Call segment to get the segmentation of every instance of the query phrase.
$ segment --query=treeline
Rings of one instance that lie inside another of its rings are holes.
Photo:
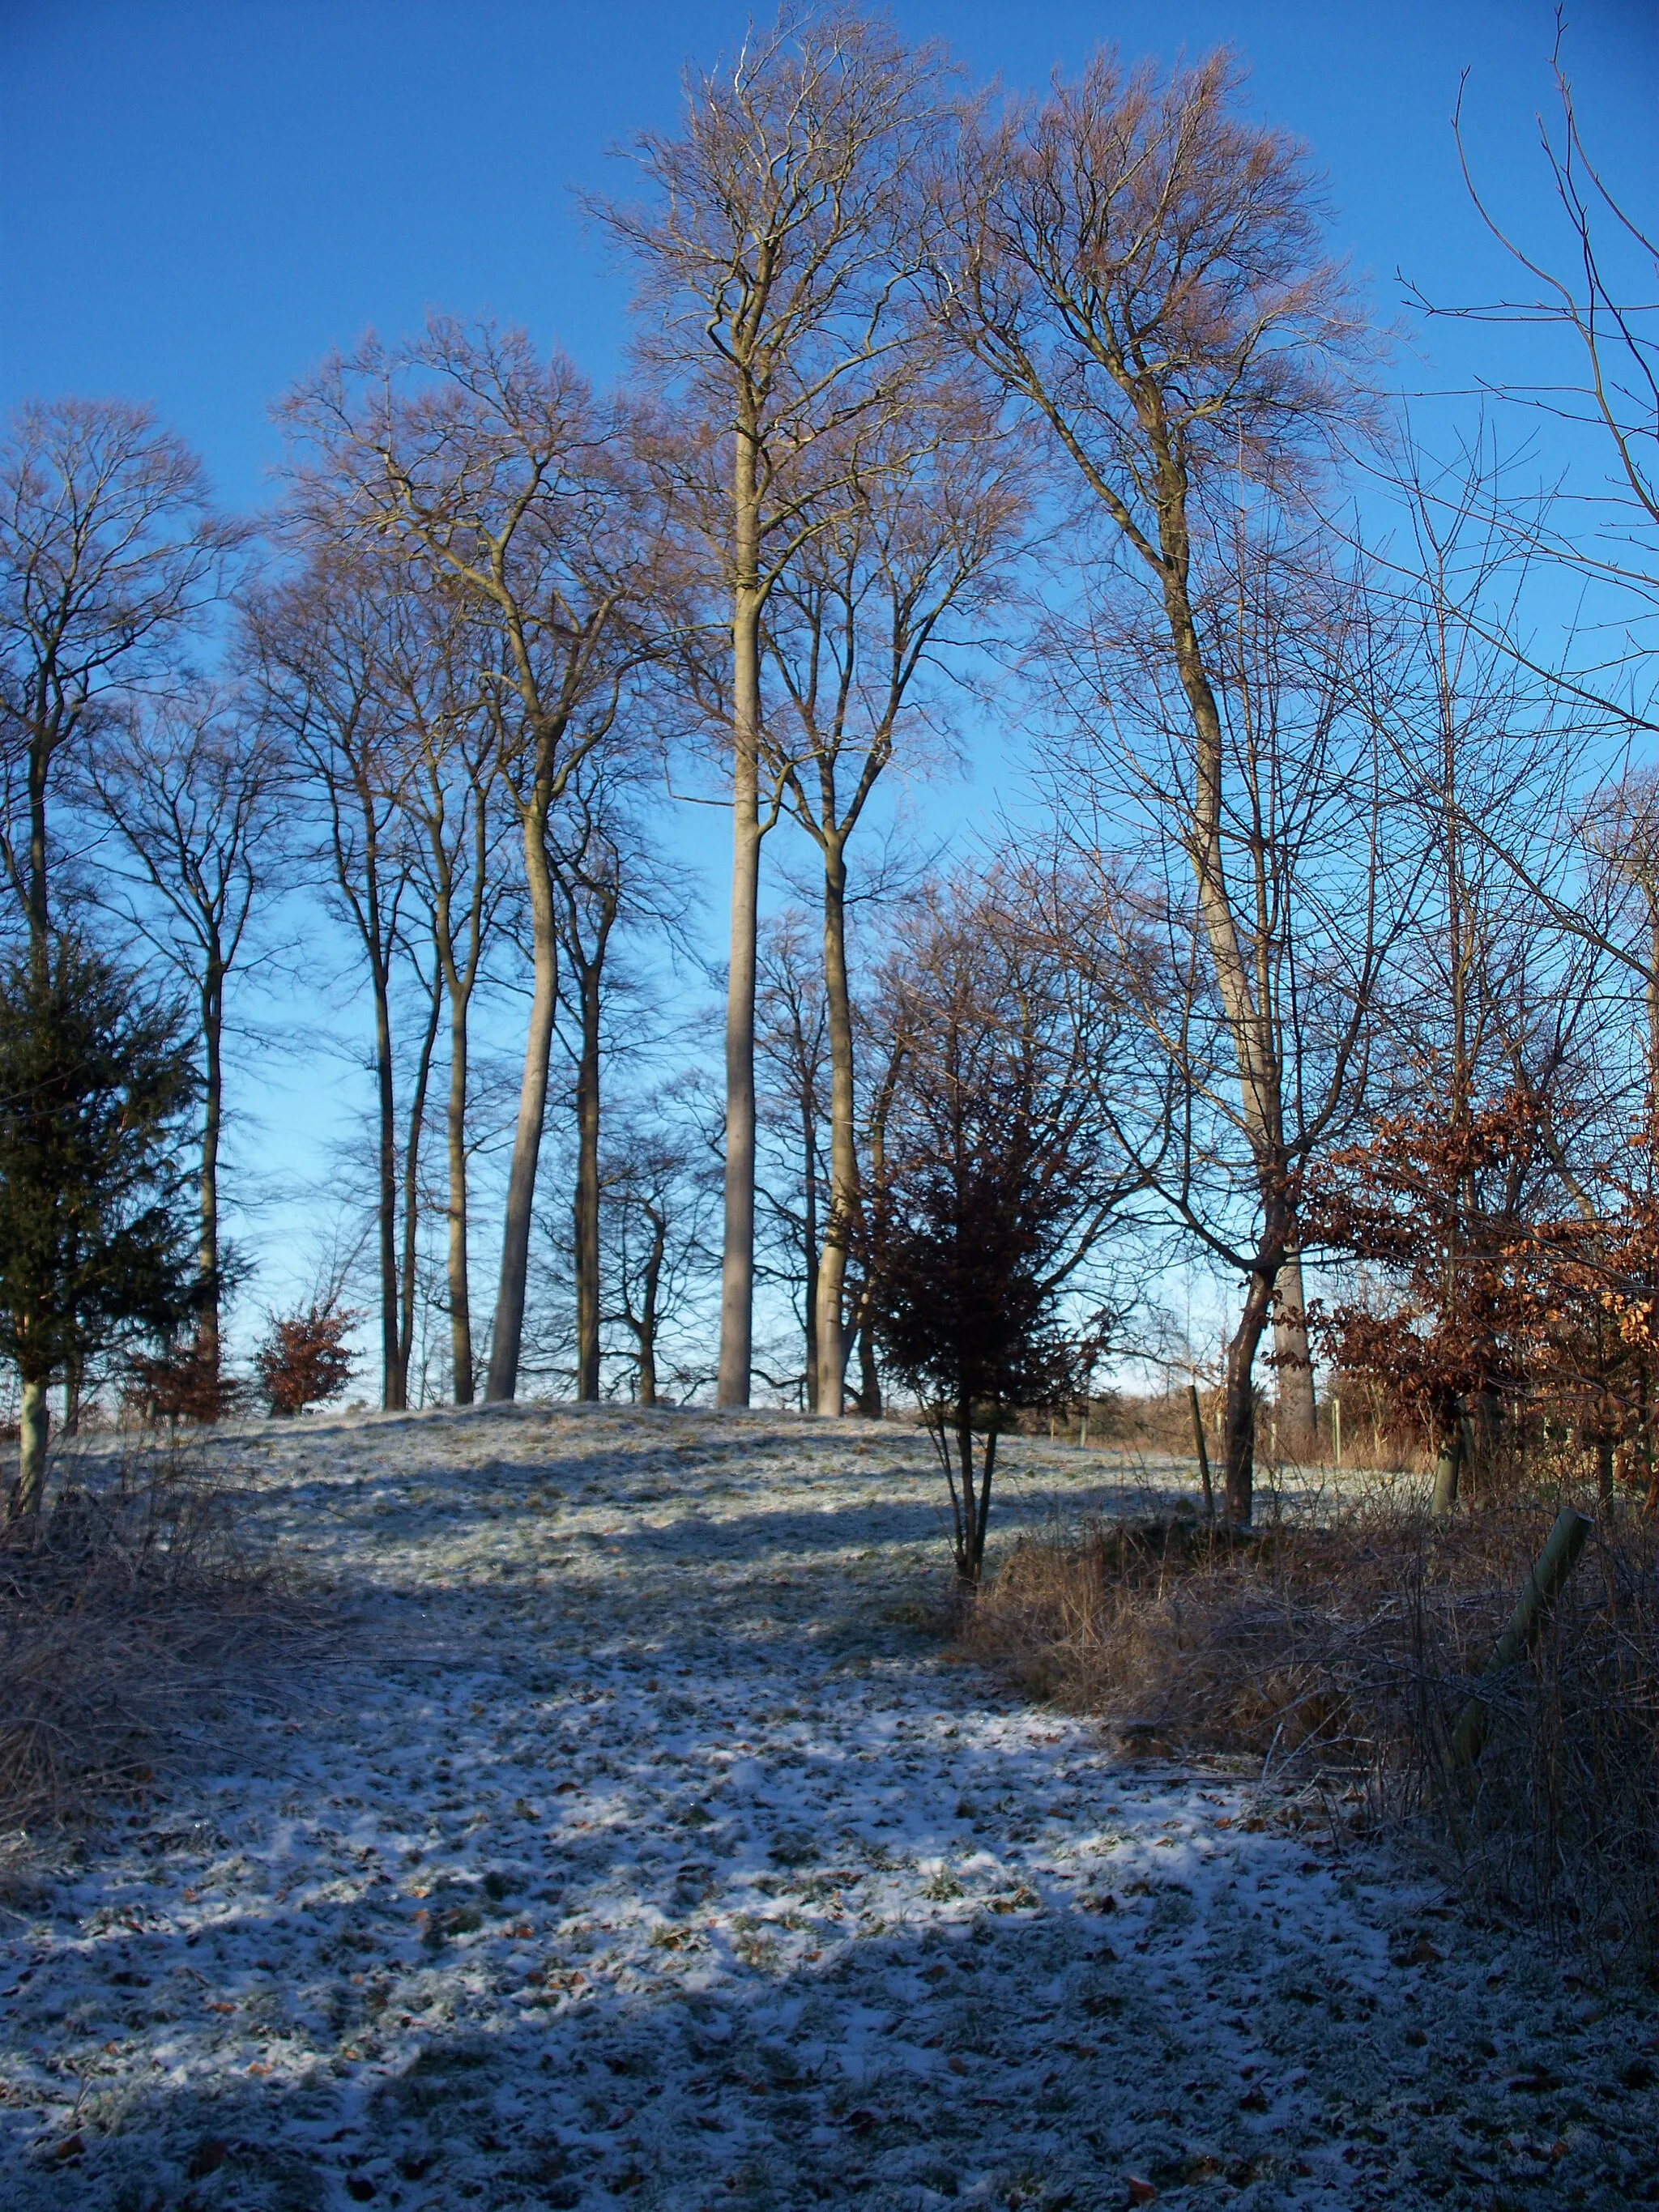
[[[283,400],[283,492],[258,531],[214,514],[197,461],[143,409],[70,399],[21,410],[3,458],[5,863],[19,946],[8,992],[23,1010],[72,939],[112,957],[140,936],[189,1006],[190,1081],[155,1103],[154,1125],[192,1139],[192,1261],[166,1299],[76,1293],[43,1332],[40,1283],[73,1270],[63,1240],[3,1286],[26,1401],[148,1334],[142,1386],[200,1413],[223,1402],[220,1301],[238,1274],[219,1227],[226,1000],[296,884],[352,946],[373,1013],[375,1304],[383,1404],[406,1404],[422,1314],[442,1313],[453,1398],[512,1398],[545,1332],[535,1260],[559,1252],[558,1358],[577,1396],[698,1388],[741,1407],[757,1376],[825,1415],[878,1411],[890,1376],[961,1432],[970,1513],[973,1438],[1127,1345],[1163,1270],[1196,1261],[1237,1291],[1221,1377],[1225,1511],[1249,1522],[1265,1356],[1282,1438],[1311,1435],[1316,1358],[1370,1384],[1441,1453],[1443,1480],[1552,1418],[1596,1453],[1606,1484],[1653,1471],[1659,1033],[1659,822],[1641,624],[1655,610],[1648,331],[1594,250],[1650,253],[1612,206],[1588,200],[1569,89],[1553,158],[1576,260],[1502,313],[1581,348],[1584,401],[1613,462],[1600,507],[1519,495],[1488,432],[1436,460],[1390,399],[1373,314],[1328,248],[1318,176],[1295,141],[1247,116],[1235,62],[1125,69],[1109,53],[1039,100],[973,94],[940,48],[906,46],[882,19],[834,9],[793,15],[686,87],[679,131],[636,142],[637,195],[588,210],[636,279],[634,377],[607,395],[516,331],[434,318],[417,337],[331,358]],[[692,762],[718,777],[733,853],[722,1090],[657,1079],[688,915],[661,793]],[[965,726],[1021,724],[1034,772],[1001,848],[945,871],[883,839],[886,787],[948,759]],[[1564,579],[1637,640],[1613,658],[1540,653],[1534,615]],[[157,1142],[94,1243],[149,1211],[156,1251],[185,1232],[178,1150]],[[491,1302],[474,1299],[478,1149],[511,1126]],[[763,851],[786,823],[815,857],[797,904],[762,927]],[[478,1070],[483,1003],[525,1008],[515,1102]],[[284,1323],[337,1382],[343,1282]],[[799,1346],[756,1347],[757,1275],[797,1299]],[[718,1283],[718,1358],[707,1374],[690,1340]],[[562,1099],[560,1188],[550,1198],[542,1154]]]

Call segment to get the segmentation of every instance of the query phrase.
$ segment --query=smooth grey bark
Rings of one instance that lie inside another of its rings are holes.
[[[421,1147],[425,1131],[426,1105],[436,1039],[445,995],[442,969],[434,952],[433,974],[428,986],[428,1011],[416,1060],[416,1077],[409,1105],[402,1168],[402,1243],[397,1358],[402,1405],[407,1407],[409,1375],[412,1354],[416,1293],[420,1208],[419,1168]]]
[[[199,1193],[198,1274],[203,1288],[203,1304],[197,1328],[197,1347],[216,1389],[220,1369],[221,1324],[220,1237],[218,1176],[222,1120],[222,1039],[224,974],[217,952],[210,955],[202,980],[199,999],[204,1058],[203,1126]]]
[[[46,1380],[23,1378],[21,1388],[18,1475],[12,1503],[13,1518],[38,1514],[44,1490],[49,1427]]]
[[[846,1267],[860,1200],[854,1124],[854,1050],[846,951],[844,839],[830,836],[824,843],[823,927],[823,932],[826,1021],[830,1054],[830,1201],[816,1287],[816,1388],[811,1400],[817,1413],[839,1418],[846,1409],[847,1343],[844,1316]]]
[[[1306,1320],[1306,1299],[1300,1253],[1290,1253],[1281,1267],[1275,1284],[1273,1337],[1281,1443],[1299,1453],[1310,1449],[1316,1437],[1317,1409],[1314,1376]]]
[[[474,1399],[476,1372],[471,1319],[468,1249],[468,1112],[470,1006],[482,959],[484,850],[481,835],[474,858],[479,872],[468,907],[466,957],[460,961],[456,955],[453,902],[453,872],[443,841],[441,821],[434,821],[431,836],[438,883],[434,910],[434,941],[448,1005],[449,1074],[446,1107],[447,1198],[447,1291],[450,1322],[453,1395],[457,1405],[471,1405]]]
[[[732,624],[732,854],[729,957],[725,1045],[726,1107],[720,1327],[716,1401],[720,1407],[745,1407],[750,1401],[752,1358],[756,1156],[755,999],[757,981],[759,867],[763,832],[759,814],[760,636],[763,595],[759,576],[760,504],[757,479],[757,425],[749,418],[739,422],[733,468],[735,564]]]
[[[567,956],[576,970],[579,1030],[575,1097],[578,1152],[573,1217],[577,1319],[577,1396],[583,1402],[598,1402],[601,1384],[600,1292],[600,1164],[603,989],[605,961],[619,903],[614,889],[608,896],[602,893],[592,948],[582,948],[574,900],[570,900],[571,926]]]
[[[666,1218],[661,1212],[650,1213],[652,1237],[641,1280],[641,1307],[637,1327],[637,1401],[643,1407],[654,1407],[658,1401],[655,1353],[660,1285],[666,1246]]]
[[[515,1395],[522,1340],[535,1186],[545,1115],[551,1048],[557,1010],[558,948],[553,888],[546,845],[548,800],[538,792],[524,811],[523,839],[526,878],[531,908],[532,939],[532,994],[503,1226],[502,1249],[485,1395],[487,1403],[510,1401]]]

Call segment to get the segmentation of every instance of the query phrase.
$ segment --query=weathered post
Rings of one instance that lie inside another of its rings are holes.
[[[1340,1471],[1342,1465],[1341,1404],[1340,1398],[1334,1398],[1331,1402],[1334,1462],[1337,1469]]]
[[[1563,1506],[1503,1633],[1499,1637],[1480,1679],[1492,1679],[1530,1654],[1583,1549],[1593,1522],[1571,1506]],[[1490,1708],[1478,1694],[1465,1703],[1453,1729],[1450,1756],[1455,1768],[1462,1771],[1473,1765],[1483,1750],[1490,1726]]]

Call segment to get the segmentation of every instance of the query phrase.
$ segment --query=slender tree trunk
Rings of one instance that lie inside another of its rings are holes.
[[[1430,1510],[1437,1519],[1451,1516],[1458,1499],[1462,1455],[1462,1429],[1461,1420],[1454,1418],[1440,1437]]]
[[[453,1399],[458,1406],[471,1405],[474,1396],[475,1370],[471,1326],[468,1256],[468,1164],[467,1161],[468,1000],[452,982],[450,1001],[450,1071],[447,1107],[447,1279],[450,1319]]]
[[[720,1337],[716,1404],[736,1408],[749,1404],[752,1351],[756,1142],[755,1016],[759,863],[758,763],[761,720],[759,630],[762,608],[758,569],[758,509],[754,426],[740,422],[734,465],[733,711],[733,840],[730,953],[726,1038],[726,1141]]]
[[[576,1089],[578,1157],[574,1212],[577,1313],[577,1394],[579,1401],[596,1403],[600,1395],[599,1276],[600,1018],[600,969],[598,959],[584,965],[580,978],[580,1043]]]
[[[378,938],[373,970],[379,1125],[378,1162],[379,1189],[378,1233],[382,1346],[382,1407],[388,1410],[401,1410],[404,1401],[398,1368],[398,1274],[397,1243],[398,1160],[393,1065],[387,971],[378,952]]]
[[[848,1254],[859,1205],[858,1165],[855,1138],[854,1042],[846,957],[844,848],[838,840],[824,844],[823,957],[830,1070],[830,1202],[817,1275],[816,1303],[817,1385],[811,1402],[818,1414],[838,1418],[844,1413],[847,1355],[844,1327],[844,1290]]]
[[[470,1000],[479,964],[483,921],[483,854],[478,854],[470,912],[467,959],[464,970],[456,961],[453,938],[453,880],[440,827],[434,825],[432,840],[438,887],[434,912],[434,940],[449,1004],[449,1078],[447,1106],[447,1287],[450,1321],[453,1395],[458,1407],[473,1403],[476,1377],[470,1313],[467,1126]]]
[[[821,1261],[818,1231],[817,1133],[810,1066],[804,1054],[800,1103],[803,1148],[803,1208],[802,1224],[805,1280],[805,1382],[804,1411],[817,1407],[818,1381],[817,1304]]]
[[[1227,1348],[1224,1417],[1224,1510],[1228,1523],[1237,1528],[1248,1527],[1252,1520],[1255,1419],[1254,1359],[1268,1322],[1276,1267],[1254,1273],[1248,1279],[1244,1307],[1237,1329]]]
[[[432,1061],[444,996],[441,964],[434,958],[428,1015],[417,1060],[416,1081],[410,1105],[403,1169],[402,1272],[398,1313],[398,1404],[407,1407],[416,1291],[419,1200],[418,1169]]]
[[[49,953],[48,880],[48,855],[46,826],[46,781],[52,747],[38,734],[30,744],[27,757],[27,787],[29,821],[27,914],[32,958],[43,969]]]
[[[198,1274],[204,1295],[197,1328],[197,1350],[213,1392],[216,1413],[220,1372],[221,1307],[218,1170],[222,1109],[222,1043],[223,969],[216,956],[209,957],[200,998],[204,1063],[204,1120],[199,1194]]]
[[[1274,1351],[1277,1360],[1277,1391],[1281,1443],[1299,1456],[1311,1450],[1316,1434],[1316,1404],[1306,1320],[1304,1286],[1300,1254],[1291,1253],[1280,1267],[1275,1288]]]
[[[878,1419],[883,1413],[883,1400],[870,1316],[866,1309],[860,1320],[858,1334],[858,1343],[860,1381],[857,1411],[862,1418]]]
[[[485,1396],[488,1402],[511,1401],[515,1395],[522,1337],[536,1176],[545,1113],[550,1061],[557,1000],[557,944],[551,880],[545,848],[547,799],[540,794],[526,812],[524,828],[526,874],[532,919],[533,984],[519,1111],[508,1182],[501,1259]]]
[[[1256,1003],[1227,886],[1223,836],[1224,740],[1219,716],[1190,599],[1186,477],[1166,443],[1158,441],[1163,596],[1176,669],[1193,720],[1194,793],[1189,848],[1199,908],[1235,1059],[1244,1133],[1251,1150],[1262,1210],[1269,1224],[1282,1208],[1283,1121],[1279,1070],[1268,1007]],[[1241,1325],[1229,1349],[1225,1386],[1226,1511],[1230,1522],[1246,1527],[1252,1513],[1255,1403],[1253,1364],[1271,1305],[1277,1265],[1271,1274],[1251,1273]]]
[[[864,1279],[860,1303],[858,1336],[860,1381],[858,1412],[866,1419],[880,1419],[883,1405],[873,1325],[879,1255],[878,1248],[885,1190],[885,1132],[904,1055],[902,1047],[892,1051],[872,1102],[867,1129],[869,1173],[867,1184],[859,1188],[859,1221],[864,1240]]]
[[[49,1423],[46,1379],[23,1379],[21,1386],[19,1467],[10,1517],[36,1515],[40,1510],[45,1483]]]
[[[644,1273],[639,1331],[638,1403],[647,1407],[657,1405],[657,1382],[655,1353],[660,1280],[665,1250],[666,1221],[653,1216],[652,1243]]]

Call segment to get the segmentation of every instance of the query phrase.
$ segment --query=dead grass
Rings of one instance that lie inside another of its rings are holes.
[[[145,1784],[191,1741],[210,1735],[228,1698],[245,1692],[316,1625],[270,1560],[255,1556],[238,1536],[233,1500],[177,1452],[140,1449],[108,1461],[84,1459],[39,1520],[0,1528],[0,1832],[12,1840],[78,1817],[103,1793]]]
[[[1109,1719],[1131,1749],[1212,1749],[1255,1756],[1268,1773],[1357,1789],[1371,1820],[1405,1825],[1457,1859],[1468,1885],[1495,1906],[1538,1915],[1588,1942],[1604,1964],[1659,1967],[1659,1527],[1629,1509],[1604,1513],[1534,1660],[1481,1686],[1494,1723],[1477,1768],[1460,1775],[1449,1765],[1449,1736],[1547,1535],[1559,1501],[1483,1505],[1443,1526],[1398,1498],[1371,1498],[1334,1509],[1317,1526],[1284,1523],[1239,1538],[1189,1520],[1093,1525],[1072,1543],[1023,1542],[979,1596],[961,1631],[969,1650],[1011,1669],[1034,1695]]]

